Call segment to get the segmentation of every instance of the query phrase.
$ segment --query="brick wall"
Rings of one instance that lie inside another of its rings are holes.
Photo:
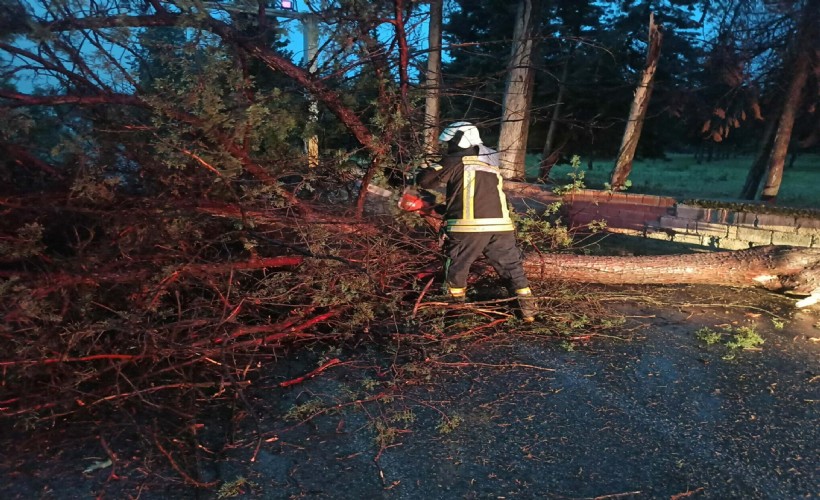
[[[609,231],[732,250],[772,244],[811,247],[820,247],[820,210],[815,213],[807,211],[805,215],[772,214],[762,209],[735,210],[728,208],[705,208],[679,203],[675,198],[630,193],[589,190],[577,190],[562,197],[554,195],[549,188],[535,184],[505,182],[505,189],[516,210],[523,211],[529,208],[540,209],[552,202],[563,201],[565,211],[571,226],[579,226],[595,220],[605,220]]]
[[[567,213],[573,225],[583,225],[595,220],[605,220],[609,228],[623,232],[643,232],[647,222],[656,220],[663,216],[667,215],[676,202],[673,198],[618,192],[611,192],[591,190],[577,190],[564,196]]]

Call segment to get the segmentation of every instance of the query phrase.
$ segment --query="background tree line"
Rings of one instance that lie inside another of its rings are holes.
[[[349,158],[377,160],[378,168],[404,168],[419,159],[418,143],[423,127],[424,67],[429,51],[426,35],[431,10],[427,2],[307,2],[299,8],[317,18],[321,32],[315,75],[289,49],[283,24],[288,22],[291,38],[299,36],[295,24],[254,2],[20,2],[4,0],[3,105],[12,117],[1,138],[7,154],[6,175],[26,183],[41,175],[43,183],[67,173],[66,163],[79,160],[119,175],[130,169],[143,174],[140,179],[163,182],[184,165],[196,165],[229,178],[240,173],[269,181],[301,164],[301,139],[319,133],[325,165]],[[449,1],[444,4],[440,121],[468,119],[484,127],[491,143],[501,134],[515,23],[526,3],[534,20],[523,35],[532,41],[532,56],[524,73],[531,81],[523,137],[526,152],[542,155],[542,179],[548,177],[550,165],[568,155],[609,162],[616,156],[647,49],[647,23],[652,13],[664,37],[637,154],[660,159],[666,152],[731,150],[758,154],[742,196],[753,199],[766,172],[777,178],[782,156],[817,147],[817,0],[769,3],[741,0],[721,2],[678,1],[584,2],[553,0],[502,2]],[[321,104],[318,121],[310,120],[306,109],[313,98]],[[775,180],[768,180],[768,198],[776,196]],[[146,178],[145,170],[164,169]]]

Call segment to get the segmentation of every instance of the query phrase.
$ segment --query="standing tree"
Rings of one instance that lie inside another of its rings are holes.
[[[539,172],[538,177],[544,180],[548,179],[552,168],[558,160],[562,151],[562,147],[555,148],[555,139],[556,133],[561,116],[562,108],[567,92],[567,81],[574,48],[571,48],[568,53],[562,65],[562,69],[558,85],[558,91],[550,119],[546,137],[539,166]]]
[[[635,92],[627,123],[616,162],[611,174],[610,185],[612,189],[625,189],[627,178],[631,170],[634,157],[652,92],[653,81],[659,60],[662,37],[659,27],[654,20],[654,14],[650,13],[646,63],[637,88]]]
[[[425,84],[426,88],[424,131],[424,138],[425,152],[432,155],[437,151],[438,141],[439,104],[441,80],[441,55],[442,33],[441,29],[443,10],[443,0],[430,0],[430,13],[428,37],[428,58]]]
[[[761,200],[775,202],[780,187],[786,158],[796,117],[799,113],[809,72],[813,65],[811,60],[816,58],[817,52],[816,46],[820,38],[820,0],[808,0],[803,7],[794,47],[795,56],[791,67],[792,73],[769,156],[766,180],[761,195]],[[818,61],[814,61],[814,66],[818,67]]]
[[[530,120],[530,106],[532,101],[534,76],[532,59],[537,33],[537,22],[540,9],[540,0],[520,0],[514,30],[512,51],[509,64],[509,71],[503,100],[501,129],[498,145],[502,175],[508,178],[524,179],[525,175],[525,163]]]
[[[744,134],[745,144],[756,143],[756,152],[740,194],[742,199],[756,199],[765,176],[766,181],[761,198],[772,201],[777,197],[790,145],[805,147],[811,144],[812,119],[808,120],[815,105],[810,88],[819,63],[815,54],[818,38],[818,2],[814,0],[776,2],[731,1],[710,4],[710,17],[716,21],[716,36],[708,65],[723,85],[708,97],[715,104],[701,130],[702,134],[715,142],[723,141],[750,116],[766,125],[752,128]]]

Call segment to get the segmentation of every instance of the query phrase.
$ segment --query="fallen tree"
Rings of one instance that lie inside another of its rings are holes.
[[[470,317],[470,327],[443,322],[438,303],[421,312],[420,303],[434,280],[421,290],[419,273],[438,274],[441,262],[432,231],[412,218],[384,216],[380,219],[357,219],[342,209],[300,201],[299,210],[287,205],[275,208],[264,202],[239,206],[224,202],[164,198],[139,204],[130,199],[101,206],[42,195],[40,199],[0,198],[5,217],[0,223],[0,333],[5,348],[0,356],[0,417],[42,428],[70,422],[133,422],[133,435],[150,438],[149,444],[190,484],[209,485],[193,461],[186,461],[204,441],[191,423],[210,422],[215,408],[227,405],[226,422],[252,408],[245,393],[278,363],[293,363],[300,372],[277,385],[284,389],[339,363],[338,347],[388,342],[409,359],[475,335],[481,330],[510,329],[507,305],[489,305]],[[820,249],[765,247],[743,251],[650,257],[607,257],[529,252],[525,268],[534,279],[657,284],[690,283],[757,287],[820,296]],[[538,328],[566,341],[568,331],[588,339],[605,328],[604,323],[572,326],[574,314],[603,317],[607,312],[592,298],[582,305],[554,300]],[[186,437],[175,458],[163,452],[180,436]],[[127,449],[128,444],[114,444],[112,449]],[[389,367],[378,367],[377,373],[390,373]]]
[[[761,287],[769,290],[806,296],[797,302],[796,307],[804,307],[820,302],[820,249],[782,246],[763,246],[740,251],[712,252],[680,255],[621,257],[553,254],[528,254],[525,260],[526,271],[532,278],[556,279],[611,284],[701,284],[740,287]]]
[[[770,245],[743,250],[648,256],[610,256],[533,252],[526,253],[524,262],[525,270],[531,279],[557,280],[617,285],[622,284],[696,284],[738,287],[757,287],[776,292],[792,294],[805,297],[796,303],[796,307],[807,307],[820,301],[820,248],[812,248]],[[514,196],[546,207],[560,199],[532,184],[512,183],[514,187],[505,190]],[[427,213],[423,216],[430,226],[438,230],[442,220]]]

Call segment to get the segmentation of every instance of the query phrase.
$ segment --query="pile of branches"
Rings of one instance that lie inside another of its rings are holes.
[[[245,395],[262,373],[310,348],[332,349],[384,342],[405,347],[408,360],[422,351],[426,360],[445,359],[447,345],[510,329],[511,304],[493,289],[491,299],[462,310],[439,302],[441,256],[433,223],[415,215],[392,212],[393,202],[357,218],[354,197],[345,206],[326,202],[325,198],[306,200],[294,195],[236,200],[194,198],[116,196],[79,198],[71,193],[57,195],[48,193],[0,197],[0,338],[0,420],[31,437],[48,428],[116,422],[121,431],[142,440],[140,447],[172,468],[191,486],[211,486],[182,461],[198,455],[202,437],[196,432],[219,405],[254,413]],[[554,321],[539,323],[540,333],[563,333],[574,328],[590,331],[590,322],[577,323],[591,308],[578,307],[583,298],[566,296],[573,306],[557,304],[559,294],[544,306]],[[289,387],[324,369],[307,367],[279,386]],[[117,446],[103,441],[104,448],[114,457]],[[456,318],[452,323],[441,322],[446,314]],[[391,356],[393,364],[404,355]],[[580,311],[577,316],[560,311]]]
[[[419,272],[437,263],[436,251],[425,244],[425,238],[397,222],[376,224],[349,216],[329,206],[253,203],[158,201],[122,197],[104,206],[68,198],[8,197],[0,200],[3,213],[0,244],[0,327],[3,348],[0,357],[0,415],[33,427],[73,416],[139,412],[190,420],[213,395],[243,390],[259,367],[282,356],[282,347],[321,341],[340,341],[360,334],[378,322],[399,321],[401,309],[407,307]]]

